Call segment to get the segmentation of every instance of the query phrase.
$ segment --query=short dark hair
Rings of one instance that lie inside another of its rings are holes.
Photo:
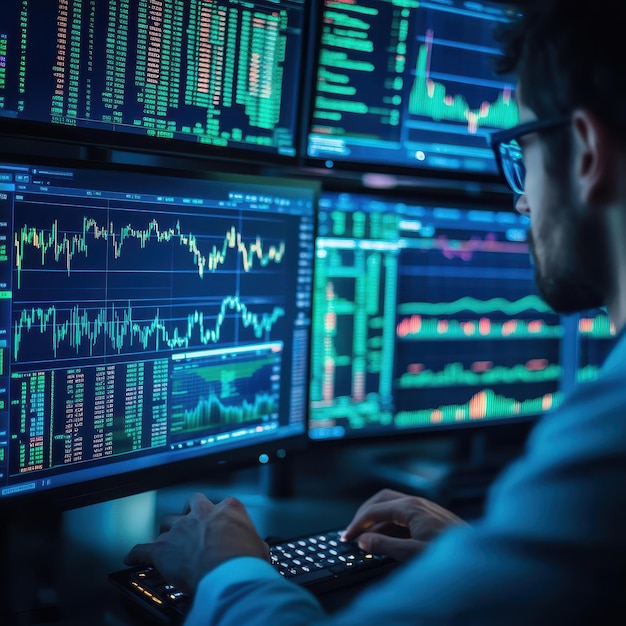
[[[607,125],[626,136],[626,65],[622,49],[626,31],[626,0],[590,0],[586,7],[579,7],[570,0],[519,0],[516,5],[521,13],[520,17],[496,30],[494,34],[501,47],[502,54],[496,57],[494,65],[498,74],[516,74],[521,91],[522,100],[540,119],[569,114],[577,107],[586,108],[600,117]]]

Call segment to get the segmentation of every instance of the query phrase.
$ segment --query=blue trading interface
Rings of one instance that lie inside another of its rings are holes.
[[[102,130],[161,138],[160,148],[167,148],[166,140],[175,139],[205,146],[239,148],[266,155],[295,156],[301,65],[304,55],[305,0],[241,0],[203,1],[122,0],[103,2],[80,0],[3,0],[0,30],[0,116],[72,127]]]
[[[561,402],[561,379],[573,375],[561,361],[563,327],[560,319],[537,294],[526,242],[527,218],[509,211],[461,208],[451,204],[427,206],[397,199],[359,193],[323,193],[320,203],[314,291],[310,436],[314,439],[369,436],[500,419],[533,417]]]
[[[316,186],[277,179],[213,175],[200,179],[107,170],[0,164],[0,305],[2,309],[0,339],[0,495],[5,496],[60,486],[275,440],[306,433],[308,364],[307,359],[310,330]]]
[[[318,54],[318,65],[308,140],[308,157],[334,168],[348,163],[387,165],[492,174],[496,172],[492,155],[485,142],[485,134],[491,130],[509,127],[517,123],[518,112],[513,93],[513,82],[496,77],[490,62],[498,49],[493,38],[493,28],[510,19],[507,10],[497,3],[456,0],[429,0],[417,2],[397,2],[393,0],[339,0],[324,3]]]

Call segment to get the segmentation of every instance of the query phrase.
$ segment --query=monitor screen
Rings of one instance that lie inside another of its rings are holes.
[[[273,454],[291,444],[306,442],[312,278],[318,188],[316,182],[209,173],[194,178],[166,172],[75,166],[0,163],[0,356],[0,504],[22,496],[50,493],[50,498],[102,498],[102,488],[145,490],[190,470],[196,477],[203,467],[235,459],[257,463],[261,452]]]
[[[292,160],[296,157],[301,71],[305,56],[305,0],[125,0],[99,2],[82,0],[3,0],[0,22],[0,120],[8,118],[12,131],[86,140],[86,131],[109,131],[93,135],[93,141],[136,148],[172,150],[201,154],[244,155],[265,159]],[[42,123],[33,127],[23,124],[16,126],[14,120]]]
[[[457,175],[484,174],[489,177],[496,173],[494,158],[485,141],[487,131],[513,126],[519,118],[513,92],[513,83],[497,77],[491,68],[491,58],[498,52],[493,37],[493,28],[510,18],[504,5],[486,1],[438,0],[398,2],[394,0],[337,0],[324,3],[318,40],[317,78],[312,99],[307,151],[307,156],[313,163],[331,168],[353,167],[415,171],[453,172]]]
[[[560,401],[562,322],[537,294],[526,242],[527,218],[511,211],[450,202],[434,204],[376,194],[323,192],[320,202],[314,292],[310,437],[314,439],[359,438],[422,431],[490,422],[532,419]]]

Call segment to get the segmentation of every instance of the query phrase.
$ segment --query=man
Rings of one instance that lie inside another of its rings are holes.
[[[626,616],[626,339],[626,69],[620,50],[626,14],[624,0],[595,0],[584,12],[567,0],[524,1],[524,17],[502,35],[503,51],[497,71],[517,73],[521,126],[494,135],[491,141],[498,163],[517,197],[516,208],[531,217],[529,240],[539,290],[556,311],[571,312],[605,305],[619,336],[597,380],[579,387],[537,425],[522,456],[500,476],[489,492],[484,518],[470,527],[432,502],[384,490],[361,507],[346,531],[346,539],[357,538],[363,548],[396,556],[407,563],[361,595],[352,605],[332,616],[326,615],[312,595],[280,577],[267,562],[268,550],[241,504],[232,498],[215,505],[200,494],[191,495],[185,514],[164,519],[162,535],[153,543],[135,546],[126,558],[128,564],[151,562],[171,581],[196,597],[186,625],[325,624],[341,625],[396,624],[557,625],[624,623]],[[390,522],[409,531],[407,539],[390,538],[378,530]]]

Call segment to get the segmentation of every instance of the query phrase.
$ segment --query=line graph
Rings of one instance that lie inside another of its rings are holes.
[[[200,398],[194,407],[182,411],[176,424],[171,430],[174,435],[180,431],[188,434],[200,430],[217,427],[240,425],[250,422],[257,422],[277,411],[276,399],[272,394],[264,393],[256,393],[252,400],[242,399],[238,405],[229,405],[221,401],[215,394],[210,394],[205,398]]]
[[[511,242],[498,240],[495,233],[487,233],[484,237],[472,236],[464,240],[441,235],[432,238],[416,239],[411,240],[410,244],[411,248],[422,250],[438,250],[444,258],[448,260],[458,259],[467,262],[471,261],[476,253],[515,254],[528,255],[528,245],[524,242]]]
[[[401,315],[431,315],[436,316],[457,314],[463,311],[470,311],[477,314],[484,314],[499,311],[507,315],[513,316],[527,310],[532,310],[543,313],[552,313],[553,311],[539,296],[534,294],[525,296],[513,301],[500,297],[483,300],[469,296],[464,296],[454,301],[448,302],[419,302],[398,304],[397,312]]]
[[[415,79],[409,102],[409,110],[411,114],[425,116],[437,121],[443,120],[467,123],[467,131],[471,134],[476,134],[479,126],[506,128],[514,125],[518,118],[518,110],[510,88],[504,88],[493,102],[483,101],[478,108],[472,109],[464,96],[458,94],[454,95],[449,94],[443,84],[435,81],[431,78],[431,65],[435,38],[433,29],[428,29],[424,37],[424,42],[419,48],[415,73]],[[446,45],[450,42],[441,42],[441,45]]]
[[[277,381],[282,356],[280,351],[260,349],[256,354],[232,354],[222,359],[197,359],[175,366],[172,373],[171,433],[174,440],[183,439],[191,433],[203,432],[207,435],[234,426],[252,426],[276,420],[279,406],[279,398]]]
[[[210,315],[196,309],[182,318],[180,327],[173,321],[162,316],[158,307],[151,319],[138,315],[130,302],[118,308],[113,302],[109,308],[87,308],[76,305],[66,308],[56,305],[26,308],[19,313],[14,325],[13,358],[18,361],[25,334],[35,332],[49,337],[49,342],[37,351],[50,351],[51,356],[58,359],[61,347],[65,346],[77,356],[92,356],[97,345],[106,341],[113,352],[119,354],[135,345],[146,351],[150,346],[156,350],[186,348],[191,346],[195,337],[200,345],[214,344],[220,341],[222,328],[229,312],[237,313],[239,322],[245,329],[250,328],[254,337],[258,339],[270,332],[279,319],[285,315],[285,309],[275,305],[271,312],[257,313],[249,309],[248,305],[238,296],[226,296],[222,301],[216,314]]]
[[[113,260],[120,259],[127,241],[136,241],[142,250],[150,243],[179,246],[188,252],[191,261],[201,279],[206,272],[214,272],[226,263],[231,251],[238,256],[245,272],[250,272],[256,264],[264,268],[272,263],[278,264],[282,262],[286,250],[285,241],[269,245],[258,235],[248,239],[232,225],[227,228],[220,245],[213,245],[207,250],[203,250],[198,236],[183,229],[179,220],[170,228],[163,228],[156,219],[152,219],[142,229],[128,224],[117,227],[112,220],[103,226],[96,218],[83,216],[81,229],[73,233],[61,230],[58,219],[54,219],[47,230],[25,224],[15,232],[14,242],[15,250],[15,264],[17,272],[17,288],[21,288],[21,278],[26,250],[30,248],[37,251],[42,268],[51,262],[63,264],[69,278],[71,274],[74,258],[78,255],[88,258],[91,245],[101,241],[109,245]],[[106,256],[100,253],[100,261]]]

